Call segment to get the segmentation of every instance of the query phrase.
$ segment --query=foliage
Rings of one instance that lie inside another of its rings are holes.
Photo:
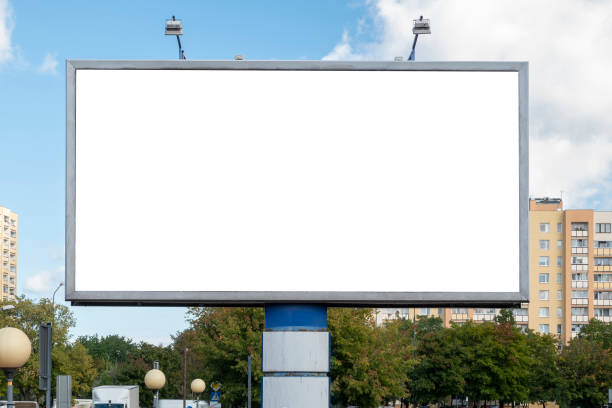
[[[466,366],[464,394],[472,401],[491,400],[514,401],[527,401],[528,393],[529,361],[525,336],[515,327],[507,323],[495,325],[490,323],[476,324],[470,321],[462,326],[455,326],[462,357],[462,364]]]
[[[529,385],[528,401],[535,403],[541,403],[545,407],[544,401],[553,401],[560,402],[566,398],[564,395],[565,389],[564,382],[559,370],[558,340],[551,335],[541,335],[530,330],[525,334],[527,342],[528,352],[530,358]]]
[[[589,324],[583,326],[578,335],[580,337],[601,344],[603,348],[612,351],[612,322],[603,322],[599,320],[595,319],[591,319]]]
[[[32,353],[27,363],[17,371],[14,382],[14,394],[16,399],[44,402],[44,391],[38,390],[39,380],[39,328],[42,323],[53,322],[52,338],[54,346],[54,350],[52,354],[53,378],[57,375],[70,371],[70,366],[82,365],[88,373],[81,377],[73,378],[73,388],[84,391],[89,384],[80,381],[87,381],[91,368],[89,364],[91,358],[79,352],[72,353],[70,362],[63,358],[63,352],[68,346],[68,333],[70,328],[74,327],[75,321],[71,311],[65,306],[57,304],[53,305],[50,300],[43,298],[37,302],[20,295],[15,302],[4,302],[12,304],[14,308],[3,312],[0,316],[0,327],[9,326],[22,329],[30,339],[32,344]],[[1,393],[6,391],[6,383],[4,373],[0,373]],[[55,381],[52,381],[53,393],[55,392]]]
[[[377,328],[372,310],[368,309],[330,309],[328,313],[328,325],[331,335],[331,357],[330,361],[331,395],[332,404],[353,405],[364,407],[378,406],[388,398],[402,398],[407,395],[403,386],[407,378],[406,374],[410,360],[411,350],[410,346],[411,336],[403,329],[400,321],[392,322],[381,328]]]
[[[428,331],[420,337],[417,343],[415,364],[409,371],[407,384],[411,394],[411,400],[420,406],[430,403],[440,403],[448,396],[464,393],[466,368],[462,363],[461,349],[456,330],[448,330],[440,329]]]
[[[200,356],[201,360],[194,363],[194,368],[209,385],[214,380],[223,383],[221,404],[225,407],[231,407],[244,406],[247,399],[247,386],[248,356],[252,355],[252,399],[254,408],[261,404],[260,385],[262,374],[260,369],[261,365],[261,333],[264,327],[264,313],[263,308],[189,308],[188,315],[188,320],[192,326],[176,338],[176,342],[185,345],[195,354]]]
[[[587,336],[580,336],[571,340],[569,344],[561,352],[559,365],[561,375],[567,388],[565,396],[567,405],[574,407],[591,408],[599,407],[607,401],[608,389],[612,383],[612,355],[610,350],[603,347],[602,342],[590,340]]]

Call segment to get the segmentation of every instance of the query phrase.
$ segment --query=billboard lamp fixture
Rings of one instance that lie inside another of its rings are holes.
[[[182,46],[180,38],[183,34],[182,20],[178,20],[172,15],[172,19],[166,20],[165,29],[165,35],[176,36],[179,49],[179,60],[186,60],[186,56]]]
[[[418,37],[421,34],[431,34],[430,19],[423,19],[422,15],[418,20],[414,20],[412,31],[414,35],[414,38],[410,55],[407,61],[415,61],[415,49]]]

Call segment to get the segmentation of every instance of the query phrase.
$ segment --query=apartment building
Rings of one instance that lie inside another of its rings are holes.
[[[552,198],[536,198],[530,200],[530,244],[530,302],[513,311],[517,325],[524,329],[528,328],[538,332],[554,334],[564,341],[568,341],[578,333],[581,327],[593,317],[608,322],[612,321],[612,211],[578,210],[580,209],[564,210],[561,199]],[[492,321],[499,312],[497,308],[455,308],[449,309],[419,308],[413,309],[378,309],[377,323],[381,324],[397,316],[413,319],[415,314],[441,317],[448,328],[453,321],[460,324],[468,320],[479,321]]]
[[[0,230],[1,234],[0,243],[0,252],[2,255],[2,266],[1,270],[2,274],[2,301],[8,301],[15,300],[17,291],[17,245],[18,215],[14,212],[7,208],[0,206]]]

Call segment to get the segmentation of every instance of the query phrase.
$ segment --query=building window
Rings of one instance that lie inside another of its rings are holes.
[[[544,334],[549,334],[549,324],[540,324],[539,327],[539,333]]]
[[[557,256],[557,266],[562,266],[562,256]]]
[[[538,310],[538,316],[541,317],[549,317],[549,308],[547,307],[540,307]]]
[[[572,324],[572,333],[578,334],[581,330],[583,326],[584,325],[578,324]]]
[[[557,240],[557,249],[561,250],[563,246],[563,241],[561,240]]]
[[[549,283],[549,274],[547,273],[540,273],[539,276],[539,283]]]
[[[561,290],[557,290],[557,300],[562,300],[562,292]]]
[[[548,267],[549,265],[549,257],[547,256],[540,256],[539,259],[539,266],[543,266]]]
[[[584,239],[572,239],[571,242],[571,246],[573,247],[580,248],[584,248],[588,247],[588,240]]]
[[[612,291],[595,291],[594,294],[594,300],[612,300]]]
[[[612,265],[612,258],[608,257],[598,257],[594,258],[594,265],[597,266],[608,266]]]
[[[586,222],[577,222],[571,224],[572,231],[588,231],[588,223]]]
[[[562,223],[557,223],[557,232],[560,233],[562,232]]]
[[[588,316],[588,308],[580,307],[572,307],[571,310],[571,315],[574,316]]]
[[[562,275],[561,273],[557,273],[557,283],[562,283]]]
[[[452,314],[466,314],[468,313],[468,309],[466,308],[452,308],[451,311]]]
[[[573,265],[580,264],[587,264],[588,262],[588,257],[584,256],[572,256],[571,258],[571,262]]]
[[[596,232],[599,233],[611,233],[612,231],[612,224],[608,223],[597,223],[596,226]]]
[[[594,311],[594,316],[597,317],[608,317],[612,316],[612,309],[608,308],[595,308]]]
[[[542,233],[548,233],[550,228],[550,227],[549,223],[540,223],[539,226],[539,231]]]
[[[562,316],[562,309],[563,308],[559,307],[557,309],[557,317],[561,318]]]
[[[520,308],[518,309],[513,309],[513,315],[516,316],[528,316],[528,309],[524,308]]]
[[[594,274],[594,281],[597,282],[612,282],[612,274],[608,273],[606,274]]]
[[[612,248],[612,241],[594,241],[594,247],[597,248]]]
[[[572,281],[588,281],[588,273],[572,273]]]
[[[544,250],[548,250],[549,248],[549,240],[541,240],[539,241],[540,249]]]
[[[561,334],[562,332],[562,326],[561,324],[557,324],[557,334]]]
[[[575,290],[571,291],[571,298],[576,299],[587,299],[588,297],[588,291],[584,290]]]
[[[540,290],[539,293],[539,300],[549,300],[549,291],[547,290]]]
[[[419,308],[418,315],[421,316],[428,316],[429,314],[429,308]]]

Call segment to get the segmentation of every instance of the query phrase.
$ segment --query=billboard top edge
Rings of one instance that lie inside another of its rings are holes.
[[[250,60],[246,61],[224,60],[78,60],[66,59],[66,65],[68,69],[97,69],[101,70],[108,69],[237,69],[247,69],[293,70],[297,69],[310,70],[404,70],[431,71],[499,71],[520,72],[528,69],[528,61],[404,61],[400,62],[392,61],[333,61],[311,60]]]

